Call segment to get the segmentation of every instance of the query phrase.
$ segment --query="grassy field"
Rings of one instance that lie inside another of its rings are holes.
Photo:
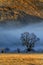
[[[0,54],[0,65],[43,65],[43,54]]]

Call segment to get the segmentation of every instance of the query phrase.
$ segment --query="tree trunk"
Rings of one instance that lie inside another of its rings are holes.
[[[27,51],[31,51],[32,50],[32,46],[31,44],[28,48],[27,46]]]

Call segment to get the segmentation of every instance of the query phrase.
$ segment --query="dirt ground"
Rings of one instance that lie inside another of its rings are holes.
[[[0,65],[43,65],[43,54],[0,54]]]

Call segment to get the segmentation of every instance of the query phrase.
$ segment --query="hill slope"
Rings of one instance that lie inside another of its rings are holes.
[[[25,14],[36,16],[41,17],[39,18],[43,18],[43,0],[0,0],[0,21],[8,19],[6,20],[10,19],[14,19],[17,20],[19,16],[19,19],[21,16],[21,20],[23,18]]]

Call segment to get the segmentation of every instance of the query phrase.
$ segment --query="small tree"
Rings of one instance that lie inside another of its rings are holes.
[[[4,53],[3,49],[1,52],[2,53]]]
[[[4,49],[5,53],[7,53],[11,50],[8,48],[6,48]]]
[[[17,52],[20,53],[20,49],[18,48],[17,47]]]
[[[9,48],[6,48],[2,49],[1,53],[7,53],[11,50]]]
[[[40,39],[38,38],[37,37],[34,33],[29,34],[31,33],[25,32],[21,34],[21,38],[23,45],[25,45],[26,46],[28,51],[31,51],[35,45],[35,43]]]

